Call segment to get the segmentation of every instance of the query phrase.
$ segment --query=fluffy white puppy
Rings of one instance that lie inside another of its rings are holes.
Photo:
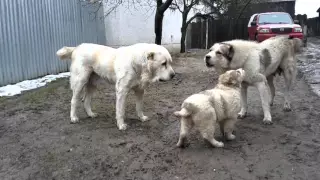
[[[180,118],[180,134],[177,146],[182,148],[187,135],[192,127],[195,126],[197,130],[201,133],[202,137],[209,142],[215,147],[222,147],[224,146],[223,142],[220,142],[215,139],[214,136],[216,125],[218,122],[220,125],[220,129],[223,135],[229,140],[235,139],[235,135],[232,134],[235,124],[237,120],[237,115],[240,110],[241,106],[240,97],[240,87],[246,72],[242,69],[235,70],[230,70],[226,72],[219,76],[218,85],[213,89],[204,91],[190,96],[182,102],[181,110],[173,113]]]
[[[71,103],[70,117],[73,124],[80,120],[76,114],[76,108],[80,99],[81,92],[84,92],[84,108],[89,117],[97,117],[96,113],[92,112],[91,107],[91,100],[93,92],[96,90],[96,86],[99,79],[103,79],[107,81],[111,84],[115,84],[116,92],[116,119],[119,130],[125,130],[128,125],[124,122],[125,114],[125,107],[127,95],[131,89],[134,91],[136,98],[136,111],[138,116],[141,121],[147,121],[148,117],[143,114],[143,98],[144,90],[149,83],[159,81],[166,81],[171,79],[176,75],[171,65],[172,59],[170,54],[167,49],[160,45],[144,43],[139,43],[129,46],[121,47],[117,49],[101,45],[88,43],[83,43],[76,47],[64,47],[55,52],[60,59],[72,59],[70,70],[71,75],[70,80],[70,85],[73,92]]]

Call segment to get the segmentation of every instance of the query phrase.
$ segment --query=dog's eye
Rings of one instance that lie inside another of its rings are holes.
[[[218,51],[215,53],[221,55],[222,53]]]
[[[165,62],[160,65],[165,66],[167,65],[167,62]]]

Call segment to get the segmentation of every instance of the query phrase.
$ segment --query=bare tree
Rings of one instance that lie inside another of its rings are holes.
[[[163,20],[165,11],[169,8],[173,1],[174,0],[167,0],[164,2],[161,0],[156,0],[157,6],[156,8],[155,21],[154,31],[156,36],[155,41],[156,44],[161,45],[162,35]]]
[[[139,10],[144,9],[147,11],[154,9],[155,6],[154,1],[156,0],[79,0],[79,1],[83,7],[85,7],[89,9],[89,13],[93,15],[94,17],[92,18],[97,18],[99,10],[103,9],[103,13],[101,14],[99,18],[103,19],[110,15],[111,13],[115,11],[121,6],[125,9],[128,10]]]
[[[100,18],[104,18],[114,11],[120,6],[125,6],[126,9],[130,9],[135,8],[133,9],[141,10],[141,7],[145,7],[144,9],[154,10],[155,9],[156,10],[154,22],[155,43],[161,45],[162,36],[163,22],[164,15],[165,11],[169,8],[172,3],[173,0],[164,0],[166,1],[160,0],[79,0],[82,4],[84,6],[90,7],[92,12],[91,12],[94,16],[95,19],[97,17],[97,13],[101,7],[104,7],[104,12],[102,17]]]
[[[186,49],[185,44],[186,35],[188,26],[195,18],[207,18],[211,16],[212,15],[217,13],[217,9],[219,9],[219,7],[215,6],[211,6],[214,7],[214,11],[212,8],[209,12],[202,12],[207,10],[206,9],[205,6],[201,7],[197,7],[197,5],[200,5],[201,1],[202,0],[174,0],[174,1],[172,4],[173,8],[177,9],[182,15],[181,35],[181,39],[180,42],[181,46],[180,53],[184,53]],[[188,18],[188,16],[191,10],[192,10],[195,12],[196,12],[192,17]]]

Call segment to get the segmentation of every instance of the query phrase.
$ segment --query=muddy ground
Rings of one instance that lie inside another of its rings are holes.
[[[320,175],[320,110],[320,104],[319,97],[312,93],[300,74],[292,94],[293,112],[283,112],[282,108],[283,98],[283,78],[276,78],[276,92],[275,103],[272,109],[273,125],[262,125],[263,114],[257,90],[249,88],[249,106],[248,117],[239,122],[235,132],[237,137],[235,141],[225,143],[225,147],[220,149],[211,147],[201,139],[199,135],[194,130],[188,141],[189,146],[184,149],[175,148],[179,131],[179,121],[172,115],[174,110],[178,110],[183,100],[188,96],[196,92],[212,87],[216,84],[217,76],[213,70],[208,70],[204,65],[202,59],[203,51],[196,54],[192,53],[175,58],[175,69],[178,74],[171,82],[153,84],[148,90],[145,97],[145,113],[151,117],[151,121],[143,123],[137,120],[134,103],[134,97],[130,93],[126,111],[129,128],[124,132],[117,130],[115,116],[115,95],[113,87],[100,87],[100,91],[94,97],[93,108],[100,116],[94,119],[87,118],[83,108],[79,108],[80,124],[69,124],[69,116],[71,93],[67,79],[58,80],[45,87],[13,97],[0,99],[0,180],[11,179],[54,179],[58,180],[67,179],[133,179],[194,180],[198,179],[205,180],[240,180],[279,179],[286,180],[297,179],[320,180]],[[217,139],[221,138],[219,131],[216,132]]]

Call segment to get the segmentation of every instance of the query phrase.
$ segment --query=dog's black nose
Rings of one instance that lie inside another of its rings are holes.
[[[170,75],[171,79],[174,78],[175,74],[176,73],[173,73]]]
[[[212,56],[206,55],[205,58],[206,62],[210,61],[211,57]]]

